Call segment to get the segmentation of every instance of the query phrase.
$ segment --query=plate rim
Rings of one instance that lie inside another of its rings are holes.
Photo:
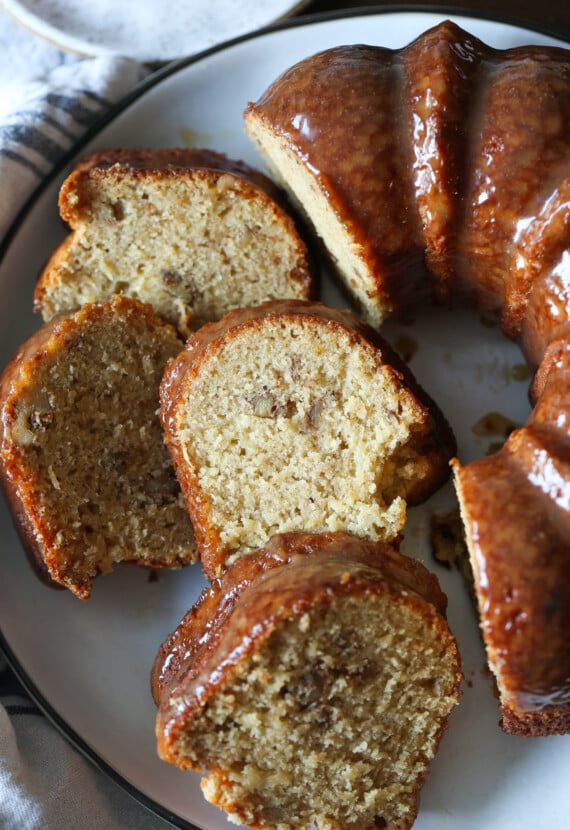
[[[452,15],[467,20],[487,21],[550,37],[570,45],[570,38],[561,36],[548,27],[533,25],[508,15],[481,12],[467,8],[450,5],[427,6],[420,4],[373,6],[313,13],[283,20],[227,40],[192,55],[175,60],[156,70],[140,82],[99,120],[88,128],[78,141],[61,156],[52,169],[33,190],[17,213],[0,242],[0,268],[16,235],[43,194],[91,141],[130,106],[165,80],[192,65],[244,42],[257,39],[277,32],[331,21],[362,17],[380,17],[388,14],[403,16],[414,14]],[[178,830],[206,830],[176,814],[141,790],[101,757],[67,722],[54,708],[25,671],[4,635],[0,625],[0,653],[26,693],[66,741],[70,744],[90,763],[143,807]]]
[[[16,23],[29,33],[43,40],[59,50],[78,57],[91,58],[126,54],[130,58],[151,64],[161,64],[184,58],[186,53],[175,54],[170,57],[146,55],[143,51],[131,54],[106,46],[100,42],[91,42],[84,37],[72,34],[45,19],[26,4],[15,0],[0,0],[0,9]],[[270,18],[265,25],[273,25],[297,13],[307,6],[310,0],[290,0],[289,5],[278,14]],[[197,51],[202,52],[202,47]]]
[[[132,798],[141,806],[157,817],[169,823],[177,830],[206,830],[175,814],[164,806],[147,795],[132,783],[110,764],[106,761],[83,739],[77,733],[53,707],[23,669],[0,628],[0,653],[5,659],[6,663],[28,696],[57,731],[61,737],[80,753],[85,760]]]

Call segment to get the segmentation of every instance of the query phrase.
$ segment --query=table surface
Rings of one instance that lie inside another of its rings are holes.
[[[303,8],[302,14],[335,10],[349,9],[369,6],[386,7],[393,9],[405,9],[430,8],[437,11],[445,11],[470,14],[483,14],[490,17],[504,19],[542,30],[548,33],[570,41],[570,0],[507,0],[467,0],[451,3],[438,2],[438,0],[424,0],[418,3],[399,3],[392,0],[338,0],[315,0]]]

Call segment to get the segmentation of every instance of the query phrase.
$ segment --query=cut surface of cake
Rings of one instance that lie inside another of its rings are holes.
[[[570,568],[570,397],[568,393],[568,354],[570,349],[569,234],[570,116],[570,51],[553,46],[526,46],[498,51],[446,20],[397,51],[373,45],[341,45],[306,58],[283,72],[245,112],[246,130],[273,173],[305,211],[342,282],[368,320],[375,324],[437,298],[442,302],[467,301],[477,312],[497,318],[505,335],[519,343],[534,377],[530,393],[535,409],[524,426],[497,455],[464,465],[455,461],[455,482],[477,586],[481,627],[501,697],[502,725],[507,732],[538,736],[570,731],[570,643],[565,586]]]
[[[1,420],[0,466],[4,487],[23,541],[40,573],[50,582],[67,587],[81,599],[89,598],[94,577],[111,570],[115,563],[126,561],[154,567],[179,567],[197,559],[195,540],[164,441],[158,417],[159,385],[166,362],[180,351],[183,345],[173,328],[156,317],[150,307],[130,298],[116,296],[108,303],[94,304],[45,324],[22,346],[4,372],[0,388]]]
[[[185,349],[168,366],[161,387],[161,421],[195,531],[204,569],[209,577],[217,576],[232,558],[256,549],[275,533],[296,530],[346,530],[371,539],[396,539],[404,528],[406,503],[419,503],[439,487],[448,476],[448,463],[455,446],[452,433],[440,412],[382,338],[350,313],[304,301],[278,301],[231,312],[220,321],[205,326],[187,341]]]
[[[150,150],[128,149],[98,151],[86,157],[62,184],[59,200],[61,215],[73,231],[52,255],[36,286],[35,307],[47,321],[55,314],[122,293],[152,304],[157,313],[178,327],[183,336],[206,321],[218,319],[229,309],[281,297],[308,298],[311,288],[311,268],[307,247],[284,204],[283,195],[269,179],[244,163],[206,149],[175,148]]]
[[[415,822],[420,791],[450,715],[459,698],[462,676],[455,642],[445,618],[446,601],[434,576],[418,562],[402,556],[388,545],[358,540],[345,533],[275,535],[260,552],[241,559],[207,589],[158,652],[151,682],[158,707],[156,730],[160,757],[182,768],[209,772],[201,782],[205,797],[228,814],[235,823],[276,830],[338,830],[342,828],[406,830]]]

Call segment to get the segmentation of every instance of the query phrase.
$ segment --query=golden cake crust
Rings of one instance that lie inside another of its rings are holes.
[[[183,345],[172,327],[157,318],[150,306],[119,295],[107,303],[84,306],[80,311],[59,317],[41,327],[19,349],[3,373],[0,386],[0,472],[3,485],[25,548],[43,579],[69,588],[83,600],[89,597],[94,576],[111,569],[113,562],[128,561],[151,567],[180,567],[198,558],[192,526],[180,501],[178,488],[156,414],[160,378],[167,360],[178,352]]]

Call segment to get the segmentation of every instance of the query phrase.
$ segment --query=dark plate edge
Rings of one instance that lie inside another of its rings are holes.
[[[61,156],[51,171],[33,191],[17,214],[0,243],[0,266],[3,261],[17,232],[38,199],[92,140],[111,122],[148,91],[179,71],[212,55],[241,43],[279,31],[329,21],[365,16],[400,13],[450,14],[458,17],[485,20],[532,31],[570,44],[570,41],[549,27],[536,25],[519,18],[491,13],[482,13],[474,8],[449,5],[427,6],[420,4],[392,4],[379,6],[368,6],[342,11],[333,11],[302,15],[269,25],[253,32],[238,36],[189,57],[179,59],[153,72],[115,105],[99,120],[87,130],[76,144]],[[43,696],[20,665],[16,656],[12,651],[0,628],[0,650],[11,669],[29,696],[52,724],[81,755],[146,809],[179,830],[204,830],[199,827],[172,813],[159,803],[147,796],[98,755],[66,722]]]
[[[101,758],[67,723],[57,712],[45,698],[21,667],[17,658],[11,649],[0,629],[0,652],[17,679],[28,695],[42,713],[65,739],[92,765],[117,785],[143,807],[156,816],[167,822],[179,830],[204,830],[197,825],[191,823],[167,810],[164,806],[150,798],[125,778],[113,767]]]

